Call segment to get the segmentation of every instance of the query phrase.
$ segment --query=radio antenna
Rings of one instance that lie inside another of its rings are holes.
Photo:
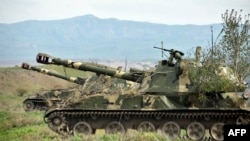
[[[163,52],[164,54],[163,47],[163,41],[161,41],[162,54],[162,59],[163,57]]]

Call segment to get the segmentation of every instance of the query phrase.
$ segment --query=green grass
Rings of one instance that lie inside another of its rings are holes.
[[[22,107],[22,102],[24,99],[24,97],[22,97],[15,95],[9,94],[3,93],[5,94],[0,93],[0,112],[4,111],[5,112],[9,112],[9,113],[11,112],[24,111],[22,108],[23,106]]]
[[[4,112],[0,112],[0,123],[1,121],[0,130],[2,132],[13,128],[17,128],[29,125],[36,125],[41,124],[43,123],[42,116],[43,118],[43,114],[41,113],[34,112],[30,113],[18,112],[9,111],[11,112],[2,111]]]
[[[13,141],[29,141],[34,140],[38,141],[53,140],[61,140],[61,137],[57,134],[51,131],[44,122],[43,119],[44,111],[24,112],[19,106],[19,110],[15,111],[11,110],[7,111],[1,111],[0,114],[0,140]]]
[[[4,140],[14,140],[18,141],[25,140],[38,140],[50,138],[53,138],[53,135],[45,129],[48,127],[44,124],[39,125],[39,124],[37,125],[28,125],[17,127],[15,127],[9,130],[6,130],[0,133],[0,138]],[[54,138],[56,138],[55,136]]]

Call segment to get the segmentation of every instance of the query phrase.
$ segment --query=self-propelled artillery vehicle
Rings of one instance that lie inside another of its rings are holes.
[[[75,90],[75,88],[71,88],[73,89],[61,89],[45,90],[41,91],[36,94],[32,96],[30,96],[23,101],[23,106],[25,111],[42,110],[46,110],[50,107],[55,107],[57,106],[70,96],[74,94]],[[69,76],[65,76],[60,74],[46,69],[33,66],[32,66],[27,63],[22,63],[22,66],[21,66],[23,69],[30,70],[45,74],[59,78],[65,80],[81,85],[83,85],[86,79],[86,78],[77,77],[77,78]]]
[[[159,129],[162,134],[172,139],[180,138],[181,130],[185,130],[188,138],[192,140],[200,140],[205,138],[205,131],[208,130],[212,139],[217,140],[223,140],[223,126],[226,124],[250,124],[250,112],[244,108],[244,103],[248,98],[248,93],[241,84],[233,82],[234,89],[229,91],[220,90],[207,92],[208,91],[197,91],[189,76],[190,71],[195,70],[199,70],[200,64],[197,60],[194,61],[182,58],[184,54],[180,51],[171,49],[170,50],[159,48],[170,53],[170,60],[161,60],[152,72],[143,71],[138,73],[136,72],[126,72],[119,70],[112,70],[105,68],[101,68],[80,62],[76,62],[69,60],[62,60],[59,58],[55,58],[46,54],[39,53],[36,58],[38,63],[63,65],[63,66],[81,70],[94,72],[111,76],[139,83],[141,85],[135,93],[128,93],[117,95],[102,94],[91,97],[86,97],[85,107],[71,108],[61,108],[51,109],[45,112],[45,121],[52,130],[60,134],[90,134],[95,133],[96,129],[104,129],[106,133],[124,133],[129,129],[134,129],[138,131],[142,131],[153,132]],[[230,75],[217,72],[218,78]],[[206,100],[200,100],[200,95],[202,95]],[[225,79],[231,83],[232,79]],[[223,66],[220,70],[225,70]]]

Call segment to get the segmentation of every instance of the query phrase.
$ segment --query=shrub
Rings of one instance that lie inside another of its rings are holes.
[[[27,93],[27,90],[22,88],[18,88],[17,90],[18,96],[22,96],[21,97],[26,93]]]

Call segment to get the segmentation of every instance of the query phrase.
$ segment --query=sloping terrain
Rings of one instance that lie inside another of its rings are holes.
[[[72,86],[74,85],[70,82],[51,76],[37,72],[26,70],[19,68],[5,68],[0,70],[0,87],[1,91],[0,94],[9,94],[7,95],[16,94],[20,94],[21,90],[26,91],[23,96],[24,96],[33,92],[44,89],[44,90],[57,89],[67,88]]]
[[[71,87],[73,87],[77,84],[51,76],[30,70],[25,70],[18,67],[12,68],[0,68],[0,124],[0,140],[16,140],[14,141],[33,140],[41,141],[46,140],[64,140],[58,135],[50,130],[44,122],[43,117],[44,111],[39,111],[25,112],[23,108],[23,102],[28,96],[33,95],[37,92],[41,90],[61,89],[65,89]],[[49,67],[56,71],[60,71],[61,67],[49,66]],[[78,73],[75,74],[78,75]]]

